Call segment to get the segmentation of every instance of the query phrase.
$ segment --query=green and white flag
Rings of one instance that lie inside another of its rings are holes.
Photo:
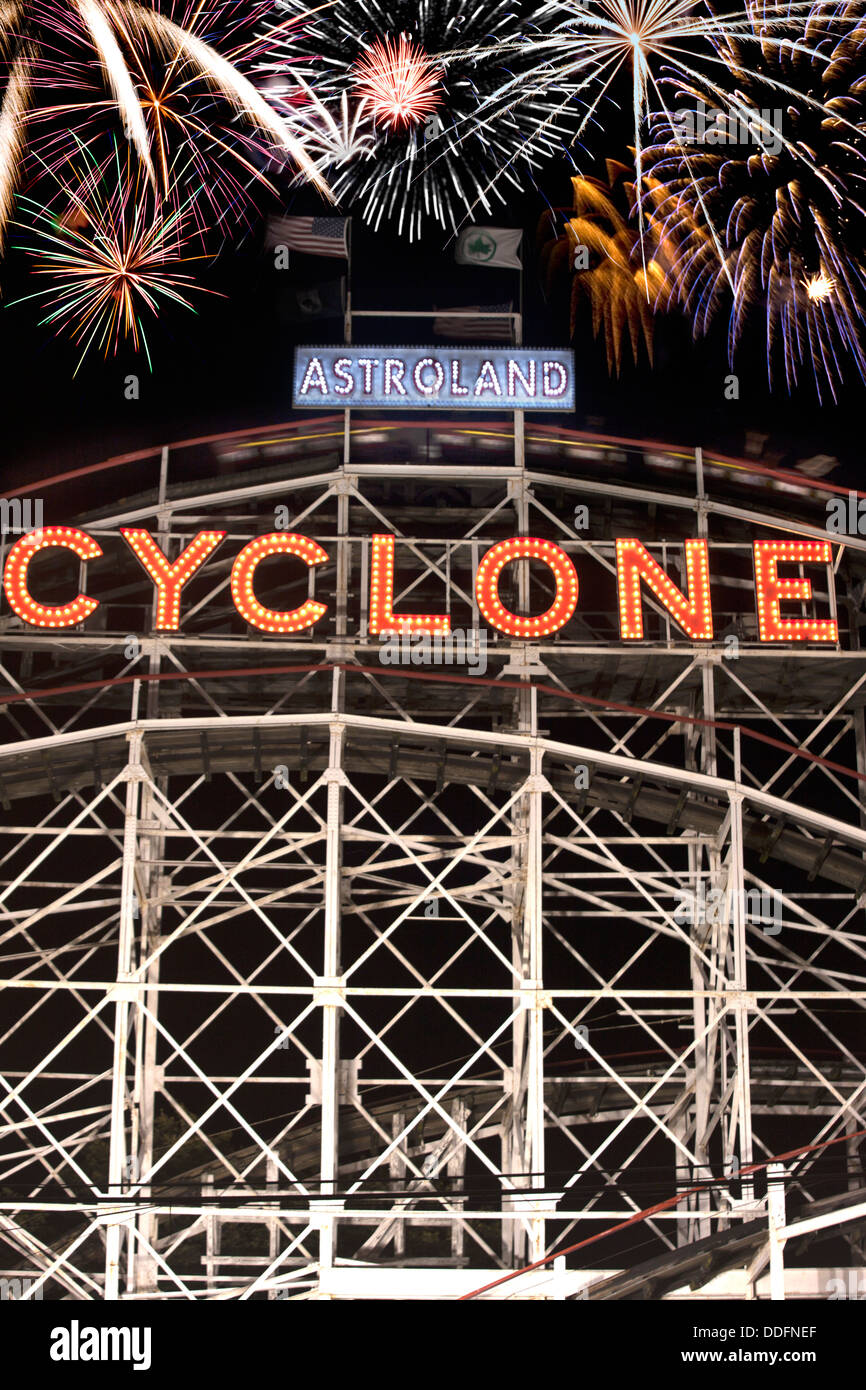
[[[522,235],[522,229],[472,226],[463,230],[458,237],[455,255],[458,264],[484,265],[520,269],[522,265],[519,252]]]

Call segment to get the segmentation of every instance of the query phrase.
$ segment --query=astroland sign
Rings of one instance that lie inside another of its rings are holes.
[[[339,347],[300,347],[296,349],[293,386],[293,403],[296,408],[346,407],[360,406],[379,409],[425,409],[572,410],[575,404],[573,352],[551,349],[498,348],[364,347],[346,345]]]

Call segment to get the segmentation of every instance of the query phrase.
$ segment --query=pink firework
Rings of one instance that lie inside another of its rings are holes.
[[[355,64],[353,81],[358,94],[366,103],[374,121],[382,121],[394,128],[417,124],[441,103],[436,90],[441,71],[420,45],[414,44],[408,36],[402,33],[397,41],[390,38],[376,39],[364,56]]]

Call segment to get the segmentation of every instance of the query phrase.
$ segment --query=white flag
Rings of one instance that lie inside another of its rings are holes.
[[[522,236],[522,229],[487,227],[468,227],[461,232],[457,242],[455,255],[458,264],[485,265],[520,269],[522,264],[519,253]]]

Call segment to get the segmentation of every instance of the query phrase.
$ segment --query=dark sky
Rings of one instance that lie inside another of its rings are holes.
[[[227,248],[202,282],[228,296],[196,295],[197,315],[173,306],[148,331],[154,366],[128,352],[104,360],[94,351],[75,377],[78,353],[71,342],[38,325],[38,306],[9,302],[35,288],[19,253],[12,253],[5,268],[0,313],[0,359],[3,368],[4,478],[8,486],[131,450],[196,435],[275,423],[290,417],[292,346],[296,341],[340,341],[342,325],[333,319],[300,325],[286,321],[285,302],[295,284],[337,279],[345,263],[293,255],[288,271],[277,272],[262,247],[262,223],[244,245]],[[723,333],[695,346],[687,321],[673,314],[657,322],[655,366],[626,364],[621,380],[609,379],[602,343],[594,341],[588,323],[581,322],[575,339],[578,405],[569,425],[742,453],[748,431],[768,435],[764,458],[787,467],[818,452],[836,456],[842,461],[832,480],[856,483],[860,477],[858,435],[866,398],[862,383],[852,380],[839,405],[820,406],[810,384],[789,398],[782,385],[772,396],[767,389],[766,359],[761,331],[752,335],[737,365],[741,399],[725,400],[726,355]],[[517,272],[456,266],[447,234],[437,228],[414,246],[387,230],[374,234],[354,216],[352,288],[356,307],[427,307],[517,300]],[[543,192],[533,188],[495,217],[478,221],[524,226],[526,345],[542,346],[568,342],[568,285],[545,302],[535,241],[536,222],[548,203],[559,205],[570,201],[569,167],[546,167]],[[293,213],[328,212],[315,195],[303,190],[285,195],[285,206]],[[384,320],[379,330],[356,328],[355,342],[395,340],[394,324]],[[140,399],[125,400],[124,381],[131,371],[140,375]],[[405,343],[424,341],[422,326],[404,338]]]

